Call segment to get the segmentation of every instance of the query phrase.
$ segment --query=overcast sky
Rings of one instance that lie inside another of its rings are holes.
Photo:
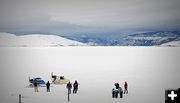
[[[180,0],[0,0],[0,32],[23,33],[27,34],[28,33],[51,33],[64,35],[82,33],[95,33],[110,32],[114,32],[142,30],[180,30]]]

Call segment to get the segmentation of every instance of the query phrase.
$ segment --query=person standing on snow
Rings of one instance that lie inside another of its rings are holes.
[[[124,94],[128,94],[128,85],[126,81],[125,80],[124,89]]]
[[[78,87],[78,83],[76,79],[73,85],[73,93],[77,93]]]
[[[120,98],[123,98],[123,90],[120,86],[118,89],[120,96]]]
[[[68,93],[71,94],[72,85],[69,81],[66,87],[68,89]]]
[[[34,81],[34,84],[33,82],[35,92],[38,92],[38,85],[36,81]]]
[[[118,89],[113,88],[112,91],[112,98],[117,98],[118,96],[118,91],[119,93]]]
[[[47,92],[50,92],[50,85],[49,80],[46,84],[47,90]]]

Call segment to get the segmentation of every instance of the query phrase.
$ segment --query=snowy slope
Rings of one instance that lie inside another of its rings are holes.
[[[7,33],[0,33],[0,46],[18,46],[16,47],[21,46],[85,46],[86,44],[75,41],[60,37],[61,36],[52,35],[32,34],[20,36],[17,36],[13,34]]]
[[[180,40],[178,41],[174,41],[162,44],[161,46],[165,46],[176,47],[180,47]]]

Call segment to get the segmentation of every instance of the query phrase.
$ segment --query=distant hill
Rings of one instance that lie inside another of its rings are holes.
[[[173,47],[180,47],[180,40],[176,41],[174,41],[162,44],[159,46],[165,46],[168,47],[166,46]]]
[[[129,34],[111,35],[80,35],[68,36],[64,37],[66,38],[77,41],[85,43],[89,45],[93,45],[108,46],[151,46],[162,45],[162,44],[174,41],[176,41],[180,40],[180,32],[178,31],[159,31],[155,32],[149,32],[143,33]]]
[[[0,46],[24,46],[22,47],[31,46],[76,46],[180,46],[180,32],[176,31],[158,31],[156,32],[147,32],[143,33],[127,34],[121,34],[117,35],[113,34],[107,35],[109,34],[101,35],[80,35],[62,36],[45,34],[32,34],[16,36],[15,34],[6,33],[0,32]]]
[[[29,47],[38,46],[84,46],[87,44],[82,43],[72,40],[67,39],[56,35],[52,35],[38,34],[33,34],[17,36],[13,34],[7,33],[2,33],[1,31],[0,36],[0,46],[11,46],[9,47],[13,46],[17,47],[21,46],[26,47],[27,45],[27,47],[31,46]]]

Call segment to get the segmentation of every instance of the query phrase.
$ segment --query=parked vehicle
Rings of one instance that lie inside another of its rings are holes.
[[[53,75],[53,73],[51,73],[51,77],[52,81],[53,84],[62,85],[62,84],[66,84],[71,80],[64,78],[66,77],[62,76]]]
[[[46,87],[45,81],[39,77],[33,78],[31,80],[29,76],[29,83],[30,81],[29,87],[34,87],[34,83],[36,82],[39,87]]]

